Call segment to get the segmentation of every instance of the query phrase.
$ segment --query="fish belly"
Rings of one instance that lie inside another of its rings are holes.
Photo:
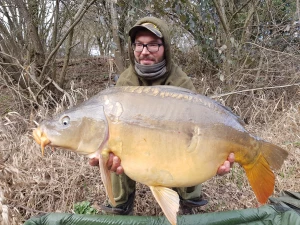
[[[224,143],[219,147],[220,141],[215,140],[210,137],[199,135],[199,127],[195,126],[193,133],[187,134],[181,131],[170,130],[139,127],[134,125],[122,124],[117,124],[119,125],[110,127],[110,134],[109,147],[116,155],[120,157],[125,172],[131,179],[150,186],[183,187],[192,186],[203,182],[216,175],[218,167],[225,161],[228,156],[229,152]]]

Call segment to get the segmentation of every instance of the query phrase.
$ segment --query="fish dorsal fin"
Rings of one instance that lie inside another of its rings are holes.
[[[151,190],[155,198],[162,209],[162,210],[169,221],[172,225],[176,225],[177,223],[177,213],[179,209],[179,198],[178,193],[173,190],[169,188],[158,186],[150,186],[150,190]]]
[[[108,169],[106,164],[108,159],[109,159],[109,151],[106,147],[106,149],[103,149],[100,155],[99,160],[99,164],[101,176],[102,181],[106,191],[106,193],[112,206],[116,206],[116,203],[114,199],[112,188],[111,179],[111,175],[109,170]]]

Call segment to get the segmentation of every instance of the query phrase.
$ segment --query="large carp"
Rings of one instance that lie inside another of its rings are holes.
[[[187,187],[199,184],[215,176],[218,168],[227,158],[232,151],[235,155],[235,159],[244,169],[254,192],[260,203],[265,203],[274,190],[275,177],[271,169],[279,169],[288,153],[279,147],[254,137],[245,130],[239,118],[223,106],[209,98],[192,92],[186,89],[167,86],[154,86],[152,87],[116,87],[105,90],[90,99],[75,107],[66,111],[49,121],[43,121],[33,133],[35,140],[40,144],[43,152],[46,145],[61,147],[91,157],[100,157],[99,161],[102,180],[111,203],[115,204],[111,186],[110,173],[106,166],[110,151],[119,157],[126,174],[132,179],[149,186],[154,196],[171,224],[176,224],[176,217],[179,207],[179,195],[170,187]]]

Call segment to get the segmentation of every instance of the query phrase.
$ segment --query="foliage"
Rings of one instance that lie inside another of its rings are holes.
[[[90,202],[86,201],[82,201],[82,202],[75,203],[74,206],[74,212],[77,214],[88,214],[92,215],[97,214],[97,210],[91,206]]]

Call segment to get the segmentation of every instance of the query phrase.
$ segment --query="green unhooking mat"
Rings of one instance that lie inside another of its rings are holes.
[[[255,208],[222,212],[200,214],[179,216],[177,221],[178,225],[258,225],[300,225],[300,192],[292,192],[284,191],[279,198],[270,198],[271,204],[263,206],[259,208]],[[168,225],[170,224],[164,216],[159,217],[147,216],[123,216],[101,215],[63,214],[65,213],[51,213],[46,215],[29,219],[24,225],[127,225],[131,224],[134,225]]]

